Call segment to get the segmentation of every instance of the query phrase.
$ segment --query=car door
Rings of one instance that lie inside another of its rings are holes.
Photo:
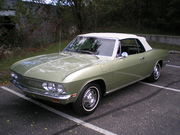
[[[112,69],[112,89],[114,89],[119,88],[134,82],[141,79],[146,75],[146,70],[145,72],[144,66],[146,62],[145,50],[143,46],[138,42],[141,42],[136,39],[124,39],[126,40],[121,40],[120,43],[119,49],[117,53],[117,57],[113,60]],[[122,56],[123,53],[127,53],[129,55],[127,56]]]

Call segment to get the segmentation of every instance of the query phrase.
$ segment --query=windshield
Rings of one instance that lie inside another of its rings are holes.
[[[79,36],[77,37],[71,42],[69,44],[64,50],[65,51],[76,52],[80,53],[84,53],[96,55],[108,56],[112,56],[113,50],[114,50],[115,40],[111,39],[105,39],[93,37],[85,37]]]

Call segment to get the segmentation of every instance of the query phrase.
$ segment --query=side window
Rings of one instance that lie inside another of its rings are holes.
[[[121,43],[121,54],[123,52],[127,52],[129,56],[130,55],[141,53],[145,51],[145,50],[141,42],[137,39],[125,39],[120,41]]]
[[[137,38],[136,40],[139,52],[140,53],[145,52],[144,46],[142,44]]]

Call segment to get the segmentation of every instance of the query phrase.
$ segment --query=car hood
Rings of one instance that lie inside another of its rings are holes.
[[[63,81],[65,77],[74,72],[83,68],[91,65],[99,60],[96,56],[91,55],[79,54],[69,54],[59,53],[57,54],[43,55],[29,58],[24,60],[22,60],[16,63],[11,66],[11,70],[24,76],[37,79],[51,81],[55,82],[59,82]]]

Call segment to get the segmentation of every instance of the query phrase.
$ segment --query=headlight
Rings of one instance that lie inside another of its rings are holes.
[[[43,83],[42,86],[44,89],[48,91],[49,89],[48,88],[48,84],[47,83]]]
[[[62,85],[60,84],[48,82],[44,82],[43,84],[42,82],[42,86],[47,92],[45,93],[53,95],[52,94],[54,95],[55,94],[66,94]]]
[[[57,86],[57,90],[59,93],[63,93],[64,92],[63,87],[62,85],[58,84]]]
[[[14,79],[18,79],[17,73],[16,75],[14,72],[11,72],[11,77]]]
[[[56,87],[54,83],[48,83],[48,90],[53,91],[57,90],[56,89]]]

